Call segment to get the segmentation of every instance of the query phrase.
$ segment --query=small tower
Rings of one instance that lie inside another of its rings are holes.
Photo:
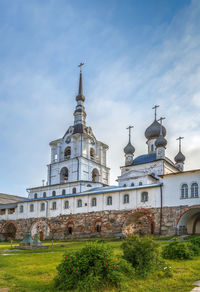
[[[181,171],[183,171],[184,166],[185,156],[182,154],[181,149],[181,140],[185,138],[184,137],[180,137],[175,140],[179,140],[179,151],[177,155],[176,155],[174,159],[176,163],[175,164],[177,168]]]
[[[127,128],[129,131],[129,141],[127,145],[124,149],[125,157],[125,165],[127,166],[132,164],[133,160],[133,158],[135,150],[134,146],[131,143],[131,130],[133,127],[134,126],[130,126]]]
[[[157,109],[159,106],[160,105],[155,105],[152,109],[156,110],[155,111],[155,115],[154,122],[147,128],[145,132],[145,136],[147,140],[148,150],[148,154],[151,154],[156,153],[156,149],[155,142],[159,136],[160,134],[160,124],[157,120]],[[166,130],[162,125],[162,134],[164,138],[166,135]]]
[[[164,159],[165,157],[165,151],[167,143],[167,141],[163,136],[163,134],[162,129],[163,131],[162,121],[166,118],[162,117],[157,121],[160,121],[160,134],[158,138],[157,138],[155,142],[156,150],[156,159]]]

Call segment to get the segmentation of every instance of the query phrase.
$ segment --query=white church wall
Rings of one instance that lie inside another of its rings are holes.
[[[67,197],[47,199],[24,202],[19,203],[15,214],[12,214],[12,218],[13,220],[20,219],[30,218],[51,217],[55,217],[60,215],[73,214],[92,212],[96,211],[113,210],[130,210],[140,208],[149,208],[160,207],[160,191],[159,187],[150,188],[149,187],[136,189],[128,190],[105,193],[94,193],[90,195],[84,195]],[[141,202],[141,196],[142,192],[148,192],[148,202]],[[4,215],[0,215],[0,220],[7,220],[11,217],[7,213]],[[129,202],[124,204],[124,195],[129,194]],[[112,196],[112,204],[110,205],[107,204],[107,198]],[[97,204],[96,206],[92,206],[92,198],[96,198]],[[68,200],[69,204],[69,208],[65,210],[65,201]],[[41,211],[41,204],[45,202],[45,210]],[[30,213],[30,206],[32,203],[34,206],[34,211]],[[82,207],[78,207],[78,200],[82,200]],[[53,203],[56,203],[56,210],[53,209]],[[23,204],[23,212],[20,212],[20,208]]]
[[[177,174],[164,176],[163,181],[164,186],[163,187],[163,206],[175,206],[188,205],[188,206],[200,204],[200,197],[197,198],[191,198],[191,186],[194,182],[198,183],[198,195],[200,196],[200,171],[195,171],[197,172],[184,172]],[[188,186],[188,198],[181,199],[181,185],[186,183]]]

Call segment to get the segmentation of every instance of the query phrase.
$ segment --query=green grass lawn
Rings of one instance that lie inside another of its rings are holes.
[[[63,254],[64,253],[79,249],[86,244],[87,240],[73,240],[75,241],[55,242],[53,248],[33,250],[28,250],[15,251],[10,249],[10,243],[0,243],[0,288],[10,288],[10,291],[16,292],[21,291],[34,292],[47,291],[56,291],[53,287],[53,279],[56,274],[56,267],[61,261]],[[182,261],[168,261],[174,272],[173,278],[161,278],[158,273],[150,275],[147,279],[143,280],[136,278],[131,279],[128,281],[126,291],[133,291],[142,292],[151,291],[155,292],[159,291],[164,292],[182,292],[186,291],[188,292],[193,288],[192,283],[197,280],[200,280],[200,257],[196,257],[192,260]],[[121,242],[120,240],[106,240],[106,244],[110,245],[117,256],[121,257],[122,253],[120,248]],[[43,244],[52,246],[50,242],[46,242]],[[61,243],[67,245],[66,247],[60,247]],[[161,246],[167,243],[165,242],[161,242]],[[112,289],[111,291],[117,291],[117,289]],[[18,244],[15,242],[14,246]]]

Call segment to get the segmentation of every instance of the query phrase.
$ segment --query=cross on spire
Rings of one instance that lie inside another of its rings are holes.
[[[179,137],[175,140],[179,140],[179,152],[181,152],[181,140],[185,138],[183,137],[179,136],[181,137]]]
[[[80,69],[80,73],[82,73],[82,66],[85,64],[81,62],[78,66]]]
[[[157,121],[160,122],[161,125],[160,130],[160,136],[162,136],[163,135],[162,130],[162,121],[167,118],[164,117],[159,117],[161,118]]]
[[[156,110],[155,111],[155,120],[157,120],[157,109],[159,106],[160,105],[155,105],[152,109]]]
[[[131,126],[129,126],[125,129],[129,130],[129,142],[131,142],[131,129],[135,127],[133,126],[129,125]]]

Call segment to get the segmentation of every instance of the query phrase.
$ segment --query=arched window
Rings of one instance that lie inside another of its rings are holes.
[[[95,157],[95,150],[92,148],[90,148],[90,157],[93,161]]]
[[[20,205],[20,213],[23,213],[23,205]]]
[[[76,192],[76,190],[75,186],[72,190],[72,193],[75,194]]]
[[[198,197],[198,184],[196,183],[192,183],[191,188],[191,196],[192,198],[197,197]]]
[[[124,184],[123,187],[126,187],[128,185]]]
[[[131,186],[134,186],[134,183],[131,183]]]
[[[154,145],[152,143],[151,148],[151,152],[155,151],[154,150]]]
[[[142,192],[141,197],[141,202],[147,202],[148,200],[148,192]]]
[[[97,201],[96,198],[92,198],[92,207],[96,206],[97,205]]]
[[[124,197],[123,203],[125,204],[129,203],[129,194],[125,194]]]
[[[183,199],[184,198],[188,198],[188,185],[186,184],[182,184],[181,189],[181,198]]]
[[[44,211],[45,209],[45,203],[41,203],[40,207],[40,211]]]
[[[92,185],[90,184],[88,184],[87,187],[92,187]]]
[[[34,199],[37,199],[37,193],[34,194]]]
[[[53,202],[52,205],[52,209],[55,210],[56,210],[56,202]]]
[[[68,168],[65,167],[61,169],[60,176],[60,182],[63,183],[67,182],[68,180],[69,173]]]
[[[62,195],[65,195],[66,193],[65,189],[62,190]]]
[[[64,206],[65,209],[68,209],[69,207],[69,201],[65,201]]]
[[[96,224],[96,230],[97,232],[101,232],[101,224],[102,223],[98,222]]]
[[[43,192],[43,197],[46,198],[46,192]]]
[[[139,183],[139,186],[143,185],[142,184],[141,180]]]
[[[56,196],[56,191],[52,191],[52,196]]]
[[[92,174],[92,181],[94,182],[98,182],[99,180],[99,173],[97,169],[93,169]]]
[[[77,207],[82,207],[82,200],[80,198],[77,202]]]
[[[71,156],[71,147],[70,146],[66,147],[66,148],[64,152],[64,157],[65,159],[69,159]]]
[[[112,197],[110,196],[108,197],[107,198],[107,205],[112,205]]]
[[[32,204],[30,204],[30,212],[33,212],[34,210],[34,205]]]

